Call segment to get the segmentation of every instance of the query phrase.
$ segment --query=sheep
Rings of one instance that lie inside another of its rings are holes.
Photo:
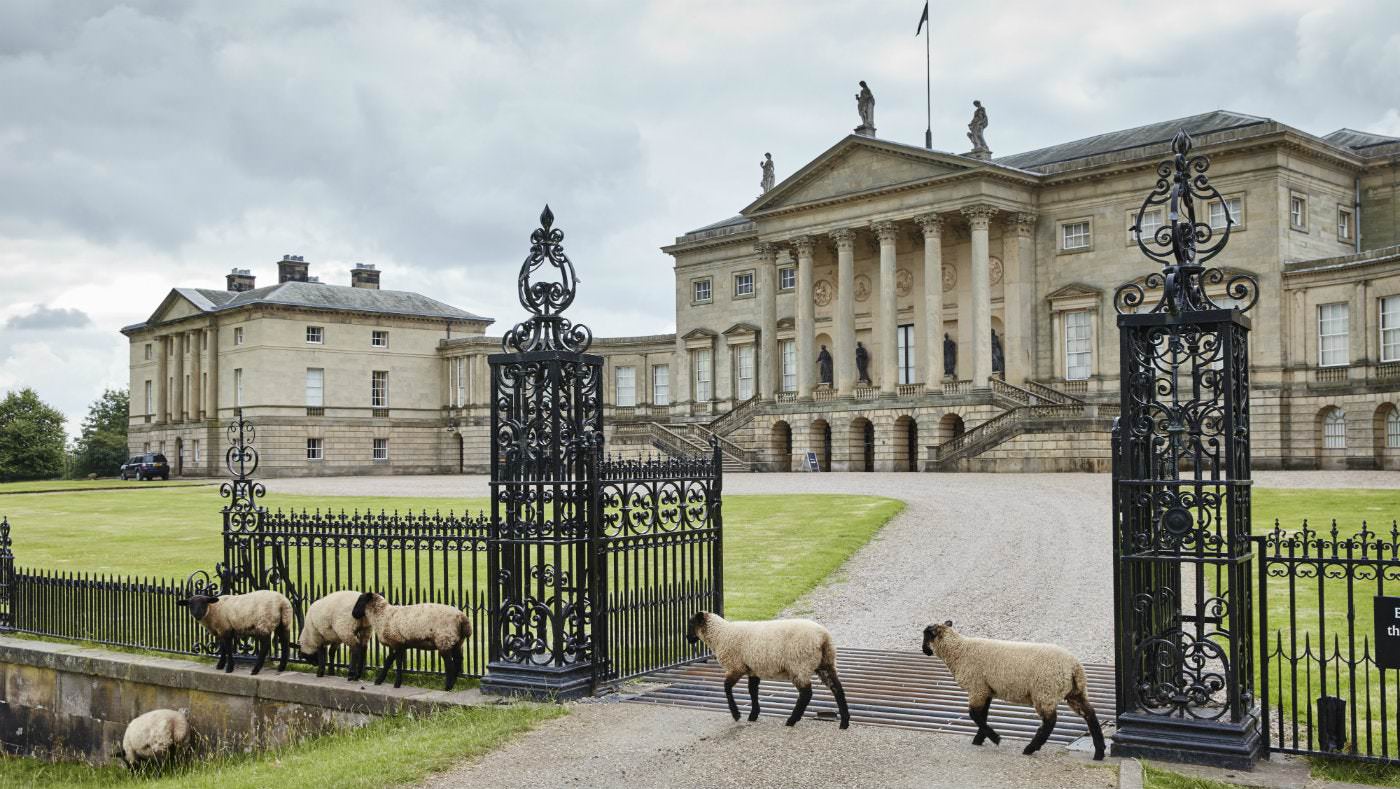
[[[969,696],[969,713],[978,728],[972,744],[980,746],[986,737],[998,745],[1001,737],[987,724],[988,708],[993,697],[1013,703],[1032,705],[1041,718],[1042,724],[1022,753],[1029,755],[1041,748],[1055,727],[1057,702],[1063,699],[1073,711],[1082,716],[1088,726],[1095,748],[1094,760],[1104,759],[1105,743],[1096,714],[1087,697],[1087,683],[1082,665],[1072,654],[1057,645],[963,637],[952,628],[952,621],[927,626],[923,633],[923,651],[925,655],[937,654],[948,667],[957,683]]]
[[[833,694],[838,706],[841,730],[849,727],[849,712],[843,688],[836,671],[836,652],[829,630],[814,621],[799,619],[747,622],[725,620],[718,614],[702,611],[690,618],[686,639],[690,644],[703,640],[726,671],[724,687],[731,715],[738,722],[740,713],[733,694],[733,687],[742,676],[749,675],[748,687],[752,705],[748,720],[756,721],[759,714],[758,690],[761,679],[790,680],[798,690],[799,696],[786,725],[793,726],[801,719],[812,696],[811,676],[815,673]]]
[[[134,718],[127,726],[122,739],[123,759],[129,769],[135,771],[142,762],[152,762],[173,757],[188,747],[190,740],[190,728],[185,712],[169,709],[155,709]]]
[[[363,676],[368,645],[372,632],[370,624],[363,618],[353,617],[353,610],[362,593],[348,590],[335,592],[318,599],[308,608],[298,644],[302,657],[317,664],[317,677],[323,677],[326,671],[329,650],[342,644],[351,648],[348,681],[357,681]]]
[[[240,637],[253,637],[256,641],[256,658],[251,674],[256,675],[261,670],[275,635],[281,651],[278,672],[285,671],[290,649],[290,633],[293,623],[293,611],[290,601],[280,593],[269,590],[259,590],[244,594],[219,596],[193,595],[177,604],[187,607],[192,616],[219,639],[220,658],[216,667],[230,674],[234,668],[234,645]]]
[[[359,596],[352,610],[354,619],[367,619],[374,631],[379,642],[390,650],[373,684],[378,685],[384,682],[391,664],[398,663],[394,688],[401,688],[406,650],[411,648],[436,650],[444,661],[447,675],[445,689],[451,691],[463,666],[463,641],[472,634],[471,622],[463,612],[451,606],[435,603],[423,603],[399,606],[389,604],[379,593],[364,593]]]

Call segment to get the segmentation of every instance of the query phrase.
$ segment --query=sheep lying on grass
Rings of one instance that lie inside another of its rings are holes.
[[[470,621],[462,611],[447,605],[431,603],[397,606],[389,604],[382,595],[375,593],[360,594],[352,610],[352,616],[357,619],[366,619],[372,627],[379,641],[390,650],[374,683],[381,684],[386,678],[390,665],[397,662],[395,688],[401,687],[406,650],[411,648],[436,650],[444,660],[447,676],[445,689],[451,691],[463,666],[463,642],[472,632]]]
[[[349,681],[356,681],[363,675],[368,645],[373,630],[364,617],[356,618],[352,613],[362,593],[355,591],[338,591],[317,599],[308,609],[298,643],[303,658],[317,663],[317,678],[325,675],[330,649],[344,644],[351,650],[348,677]]]
[[[731,714],[736,721],[741,718],[733,693],[733,687],[741,677],[748,675],[751,701],[750,721],[755,721],[759,714],[758,688],[761,679],[790,680],[799,691],[797,702],[787,722],[790,727],[801,719],[812,696],[811,677],[815,673],[833,694],[838,706],[841,730],[849,727],[849,713],[843,689],[836,671],[836,653],[830,633],[821,625],[805,618],[754,622],[730,622],[716,614],[702,611],[694,615],[689,622],[687,639],[691,644],[702,639],[726,671],[725,690]]]
[[[957,683],[969,696],[969,714],[979,729],[972,742],[980,746],[986,737],[997,745],[1001,738],[987,723],[988,708],[993,697],[1013,703],[1032,705],[1041,718],[1041,726],[1022,753],[1032,754],[1042,747],[1056,726],[1056,705],[1062,698],[1072,710],[1084,718],[1094,742],[1096,761],[1104,758],[1105,742],[1095,712],[1088,700],[1085,673],[1081,663],[1065,649],[1055,645],[963,637],[954,630],[950,619],[943,624],[928,625],[923,632],[923,650],[926,655],[937,654],[948,667]]]
[[[270,650],[272,639],[276,637],[280,651],[279,672],[286,670],[290,647],[290,632],[293,622],[293,613],[290,601],[280,593],[269,590],[259,590],[244,594],[219,596],[193,595],[186,600],[178,601],[179,605],[186,606],[194,618],[219,639],[220,656],[217,667],[230,674],[234,667],[234,646],[240,637],[253,637],[256,642],[256,658],[251,674],[255,675],[259,673]]]
[[[156,709],[145,713],[132,720],[126,728],[122,739],[123,757],[128,768],[134,771],[144,763],[153,763],[174,758],[189,746],[190,730],[186,715],[180,711],[168,709]]]

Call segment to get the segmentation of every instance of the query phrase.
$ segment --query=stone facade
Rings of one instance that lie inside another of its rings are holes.
[[[831,469],[1102,470],[1118,386],[1114,289],[1157,270],[1137,249],[1130,228],[1178,129],[1191,133],[1225,202],[1200,207],[1198,219],[1223,233],[1227,211],[1232,224],[1229,248],[1213,264],[1256,277],[1262,296],[1253,312],[1254,457],[1257,467],[1390,466],[1400,456],[1400,140],[1344,129],[1320,138],[1265,118],[1218,111],[998,158],[960,156],[856,134],[848,136],[745,207],[740,215],[684,234],[662,249],[674,258],[675,334],[598,339],[591,350],[604,356],[609,448],[628,455],[704,450],[715,435],[736,468],[800,469],[811,452]],[[490,357],[500,340],[483,334],[490,321],[438,304],[440,314],[259,301],[204,307],[177,288],[149,321],[127,330],[132,342],[133,453],[149,445],[183,449],[186,473],[217,473],[220,425],[234,413],[232,368],[245,370],[245,409],[264,430],[264,470],[276,474],[484,471],[489,467]],[[325,413],[312,415],[301,398],[307,368],[325,368]],[[389,370],[391,408],[387,417],[368,406],[371,370]],[[215,381],[193,412],[180,385],[190,371]],[[302,335],[315,320],[325,325],[327,347],[309,347]],[[387,327],[394,338],[389,349],[365,347],[369,332]],[[390,460],[369,460],[373,439],[390,438]],[[322,438],[325,458],[307,460],[306,441]],[[152,380],[158,405],[141,411],[145,381]],[[296,259],[281,274],[306,280],[308,267]],[[816,361],[824,348],[833,361],[829,384]],[[228,287],[252,288],[251,274],[234,272]],[[1168,218],[1151,212],[1142,218],[1148,233]],[[231,331],[242,326],[245,346],[232,346]]]

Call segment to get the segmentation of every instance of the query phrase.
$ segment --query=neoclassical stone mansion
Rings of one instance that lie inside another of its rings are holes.
[[[1252,335],[1254,460],[1256,467],[1392,467],[1400,459],[1400,139],[1342,129],[1320,137],[1262,117],[1216,111],[1000,157],[979,140],[971,153],[953,154],[881,139],[868,123],[781,181],[765,161],[763,194],[733,217],[681,235],[662,249],[675,259],[676,334],[596,339],[592,350],[605,358],[609,450],[627,453],[702,451],[715,436],[733,467],[760,470],[1107,470],[1111,417],[1116,413],[1118,353],[1112,291],[1155,270],[1137,249],[1129,229],[1177,130],[1185,129],[1211,161],[1211,176],[1225,203],[1202,207],[1203,219],[1218,229],[1233,221],[1229,248],[1212,264],[1255,275],[1261,286]],[[147,321],[123,329],[131,341],[132,450],[163,448],[184,474],[218,474],[220,426],[239,404],[258,424],[265,472],[284,475],[480,471],[488,465],[489,356],[501,347],[485,319],[416,294],[379,290],[379,271],[357,266],[351,287],[309,281],[308,264],[291,256],[279,263],[279,284],[257,289],[250,273],[236,269],[224,291],[176,288]],[[1145,233],[1167,221],[1150,211],[1142,220]]]

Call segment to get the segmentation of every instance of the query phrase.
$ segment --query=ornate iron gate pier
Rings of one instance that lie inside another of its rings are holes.
[[[1257,284],[1247,275],[1230,276],[1202,265],[1225,248],[1233,218],[1205,174],[1208,158],[1190,155],[1191,138],[1180,131],[1173,142],[1174,157],[1158,166],[1158,182],[1138,212],[1133,230],[1142,253],[1164,265],[1163,271],[1120,287],[1115,295],[1120,335],[1121,416],[1115,426],[1113,487],[1118,731],[1114,738],[1113,753],[1248,767],[1260,756],[1262,746],[1254,687],[1252,543],[1251,539],[1248,333],[1251,323],[1244,314],[1257,298]],[[1227,224],[1219,238],[1195,216],[1197,201],[1219,200],[1226,208]],[[1145,212],[1165,205],[1169,221],[1146,240],[1140,232]],[[1160,301],[1142,312],[1148,290],[1160,290]]]

